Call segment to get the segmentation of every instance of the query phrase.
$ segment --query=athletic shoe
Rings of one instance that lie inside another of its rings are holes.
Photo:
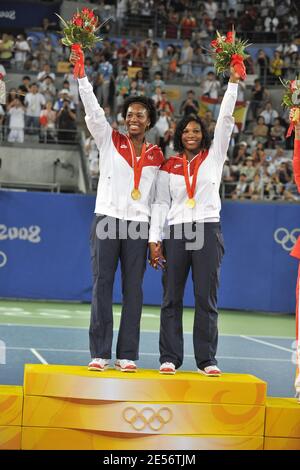
[[[137,371],[137,367],[134,361],[125,359],[117,359],[115,363],[115,368],[118,370],[122,372],[135,372]]]
[[[212,365],[204,368],[203,370],[198,368],[198,372],[206,376],[213,377],[217,377],[221,375],[221,371],[216,365]]]
[[[95,371],[99,371],[101,372],[105,370],[109,367],[109,360],[100,358],[93,358],[89,364],[88,366],[88,370]]]
[[[174,375],[176,373],[176,369],[174,364],[171,362],[165,362],[160,366],[159,373],[163,374]]]

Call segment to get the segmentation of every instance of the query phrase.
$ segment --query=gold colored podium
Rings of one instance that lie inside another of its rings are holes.
[[[21,429],[22,421],[23,399],[23,387],[19,386],[9,386],[5,385],[0,387],[0,449],[5,449],[9,450],[20,449],[21,445]]]
[[[133,450],[144,449],[154,450],[165,449],[263,449],[266,393],[266,383],[250,375],[225,374],[216,378],[202,376],[196,372],[179,372],[174,376],[162,376],[157,371],[141,370],[134,374],[128,374],[110,370],[101,373],[87,371],[86,367],[37,365],[26,365],[25,369],[22,449],[103,449],[107,450],[120,449]]]
[[[300,404],[293,398],[272,398],[267,398],[266,405],[265,436],[265,442],[264,446],[265,450],[300,450]]]
[[[46,365],[25,365],[24,387],[0,385],[0,449],[18,449],[57,450],[61,449],[114,450],[199,450],[209,449],[248,450],[254,449],[261,450],[300,450],[300,406],[294,398],[266,398],[266,383],[252,375],[226,374],[215,378],[202,376],[195,372],[177,372],[175,376],[162,376],[157,371],[141,370],[134,374],[126,374],[111,369],[102,373],[88,371],[86,367]]]

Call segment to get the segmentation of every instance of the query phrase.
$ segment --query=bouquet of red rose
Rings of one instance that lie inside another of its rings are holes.
[[[244,52],[245,48],[249,46],[248,42],[237,39],[234,31],[227,32],[226,36],[221,36],[217,30],[217,38],[210,43],[213,49],[213,53],[215,54],[215,67],[217,74],[225,73],[232,66],[236,73],[240,76],[243,81],[246,77],[246,71],[244,61],[249,56]]]
[[[77,13],[74,14],[71,20],[66,21],[57,14],[63,24],[63,32],[64,38],[60,41],[66,46],[71,47],[72,50],[82,57],[76,64],[74,70],[74,77],[76,78],[82,75],[83,67],[84,67],[82,49],[87,49],[91,50],[97,42],[103,39],[95,34],[100,28],[99,21],[92,10],[84,7],[81,11],[77,10]]]
[[[300,122],[300,80],[298,76],[298,79],[290,80],[283,80],[280,78],[281,82],[286,89],[282,100],[282,105],[290,109],[290,125],[286,137],[290,137],[296,123]]]

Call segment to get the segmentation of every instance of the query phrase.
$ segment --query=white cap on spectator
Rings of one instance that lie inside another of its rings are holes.
[[[241,141],[240,143],[239,141],[239,146],[247,146],[248,145],[246,141]]]

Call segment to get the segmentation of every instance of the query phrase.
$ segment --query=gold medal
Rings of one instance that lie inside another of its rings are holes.
[[[196,203],[195,199],[193,198],[188,198],[190,199],[186,200],[186,203],[187,207],[191,208],[191,209],[195,207]]]
[[[141,194],[140,190],[135,188],[135,189],[132,190],[131,195],[132,199],[135,200],[139,200],[141,198]]]

